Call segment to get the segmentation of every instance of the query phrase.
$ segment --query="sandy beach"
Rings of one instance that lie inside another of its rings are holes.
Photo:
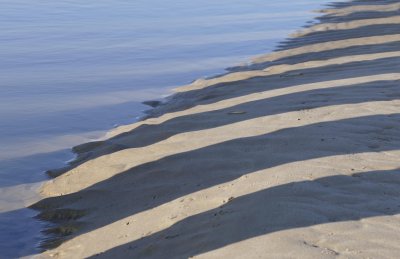
[[[78,158],[67,167],[47,172],[52,178],[39,189],[43,199],[31,207],[38,211],[38,218],[48,223],[47,238],[42,244],[44,251],[38,258],[398,258],[400,251],[400,1],[359,0],[332,4],[329,9],[319,11],[321,15],[316,22],[300,30],[281,43],[276,51],[254,58],[252,64],[231,68],[229,73],[212,78],[195,80],[192,84],[177,88],[175,94],[149,112],[147,117],[136,123],[119,127],[108,133],[104,140],[80,145],[73,149]]]

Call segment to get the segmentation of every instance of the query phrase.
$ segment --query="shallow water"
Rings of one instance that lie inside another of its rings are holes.
[[[252,56],[271,51],[278,42],[316,15],[311,10],[320,8],[327,0],[280,1],[262,0],[208,0],[198,1],[168,0],[58,0],[0,0],[0,195],[0,258],[10,258],[35,254],[35,248],[41,237],[39,233],[42,224],[32,219],[34,212],[21,208],[36,198],[34,190],[41,181],[45,180],[44,170],[63,166],[63,162],[73,157],[69,150],[72,146],[98,138],[115,125],[134,122],[146,107],[140,103],[145,100],[160,98],[168,94],[171,88],[188,83],[196,78],[222,73],[224,68],[245,62]]]

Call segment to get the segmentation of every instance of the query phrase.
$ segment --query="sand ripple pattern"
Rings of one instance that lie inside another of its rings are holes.
[[[335,5],[323,11],[318,23],[297,33],[296,37],[283,42],[277,51],[257,58],[247,66],[232,68],[232,72],[217,77],[200,80],[180,88],[170,100],[154,109],[147,118],[134,124],[120,127],[109,133],[106,139],[74,147],[79,158],[68,167],[48,172],[55,177],[42,187],[43,200],[32,206],[41,212],[38,217],[52,223],[47,230],[49,237],[42,245],[48,249],[40,257],[79,258],[316,258],[395,258],[400,252],[400,77],[400,17],[392,14],[400,9],[399,1],[355,1]],[[381,18],[357,19],[372,14]]]

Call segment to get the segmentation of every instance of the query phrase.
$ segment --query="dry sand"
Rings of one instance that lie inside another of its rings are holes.
[[[43,200],[32,206],[41,212],[39,217],[51,223],[46,231],[49,238],[42,244],[47,249],[39,258],[250,258],[398,258],[400,250],[400,16],[396,15],[400,6],[399,1],[356,1],[336,5],[322,12],[320,23],[305,29],[283,43],[277,51],[254,59],[251,65],[234,68],[232,72],[215,78],[199,80],[190,85],[179,88],[169,101],[155,108],[145,120],[118,128],[108,134],[105,140],[74,147],[78,157],[69,167],[48,172],[55,177],[42,187]]]

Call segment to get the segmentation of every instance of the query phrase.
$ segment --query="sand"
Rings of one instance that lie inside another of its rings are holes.
[[[255,58],[250,65],[233,68],[227,74],[212,78],[198,80],[189,85],[177,88],[177,93],[151,111],[146,119],[130,125],[122,126],[108,133],[104,140],[74,147],[79,158],[68,167],[48,172],[54,177],[41,187],[42,200],[32,206],[39,211],[38,217],[48,222],[48,238],[42,244],[46,250],[38,258],[299,258],[397,258],[400,252],[400,29],[399,2],[375,0],[333,4],[331,9],[322,10],[319,23],[300,31],[281,44],[277,51]]]

